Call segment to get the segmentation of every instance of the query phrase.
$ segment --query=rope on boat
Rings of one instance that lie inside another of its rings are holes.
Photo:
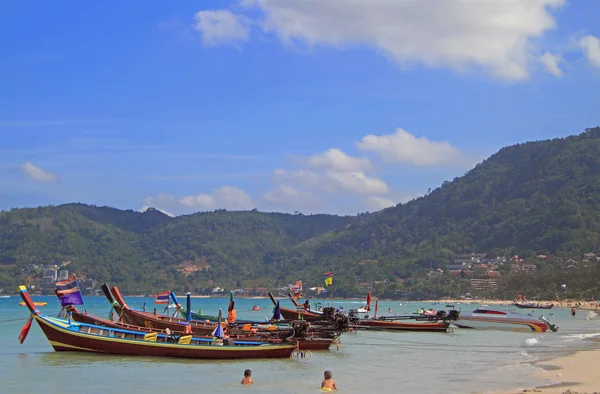
[[[0,323],[4,323],[17,321],[21,321],[28,320],[28,318],[16,318],[14,319],[0,320]]]

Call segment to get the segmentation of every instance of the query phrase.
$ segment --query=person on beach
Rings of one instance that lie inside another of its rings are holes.
[[[252,374],[250,369],[246,369],[244,372],[244,377],[242,381],[241,382],[242,385],[246,385],[253,384],[253,381],[251,377]]]
[[[324,379],[321,385],[321,389],[325,391],[330,391],[337,390],[335,380],[332,379],[332,372],[330,371],[325,371],[324,374]]]
[[[576,315],[576,310],[573,306],[571,309],[571,314],[574,318]]]

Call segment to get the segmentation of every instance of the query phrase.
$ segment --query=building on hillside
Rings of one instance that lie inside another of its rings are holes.
[[[598,256],[594,253],[587,253],[583,255],[584,259],[584,261],[593,262],[599,261],[598,260]]]
[[[67,270],[61,270],[58,272],[58,276],[57,280],[67,280],[69,277],[69,271]]]
[[[468,279],[474,276],[474,271],[470,270],[454,270],[449,272],[457,279]]]
[[[467,263],[465,262],[457,263],[455,260],[455,263],[446,265],[446,269],[450,271],[454,271],[459,270],[457,271],[468,269],[472,268],[471,267],[471,263]]]
[[[470,279],[470,284],[472,289],[477,290],[498,290],[498,284],[501,279],[501,274],[497,271],[487,271],[486,274],[476,277]]]
[[[510,268],[510,272],[513,273],[518,273],[533,272],[537,271],[537,266],[534,264],[519,263],[517,264],[511,264]]]

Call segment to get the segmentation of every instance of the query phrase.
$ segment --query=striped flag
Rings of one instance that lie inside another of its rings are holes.
[[[60,300],[61,306],[74,305],[84,305],[82,295],[79,289],[77,280],[75,274],[72,277],[66,280],[56,282],[56,286],[55,293]]]
[[[155,304],[168,304],[169,302],[169,296],[170,292],[168,291],[166,291],[154,296],[155,300]]]

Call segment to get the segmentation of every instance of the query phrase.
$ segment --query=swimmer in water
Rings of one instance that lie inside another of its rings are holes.
[[[325,391],[328,391],[337,390],[335,380],[332,379],[332,372],[330,371],[325,371],[324,374],[324,379],[321,385],[321,389]]]
[[[252,374],[250,369],[246,369],[244,372],[244,377],[240,384],[244,385],[253,384],[253,380],[251,378],[251,374]]]

